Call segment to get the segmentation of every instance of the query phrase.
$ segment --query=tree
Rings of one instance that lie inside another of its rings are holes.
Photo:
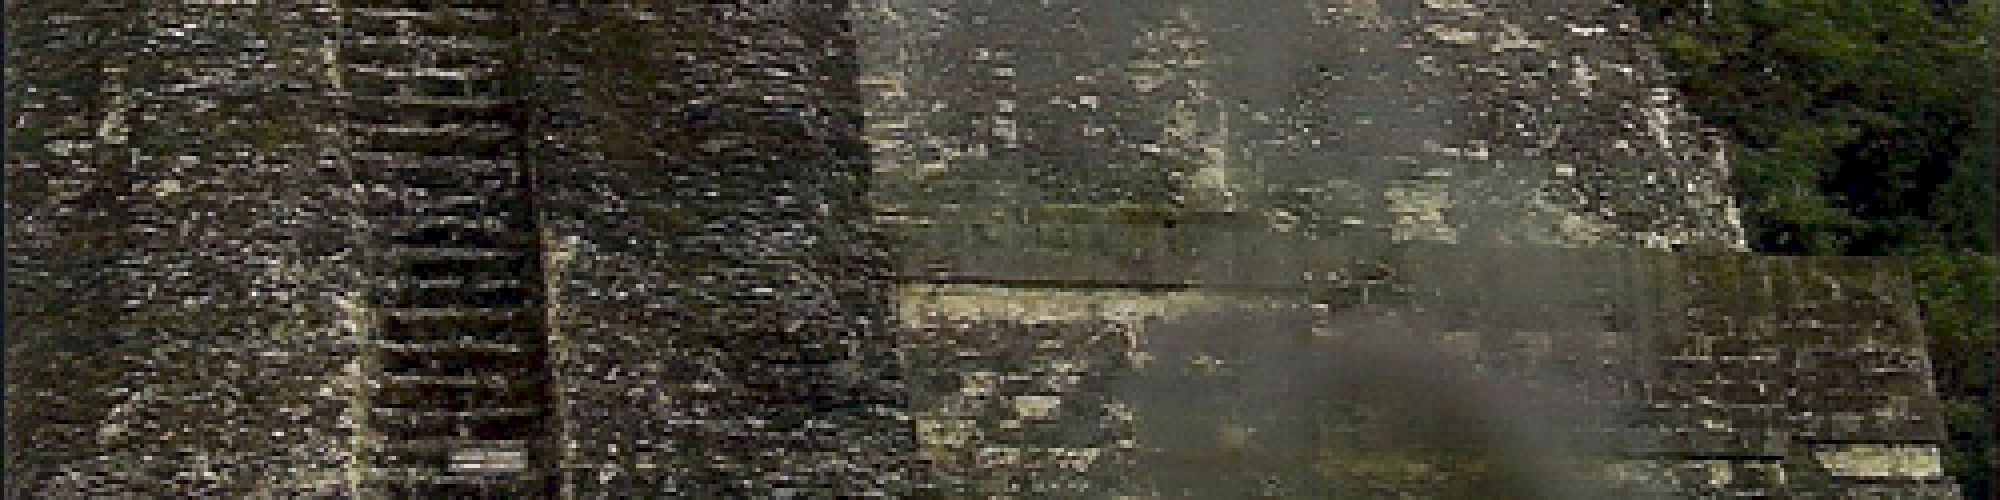
[[[1993,30],[1995,19],[1992,1],[1862,0],[1693,3],[1677,0],[1638,0],[1643,15],[1652,23],[1657,41],[1695,110],[1730,133],[1742,147],[1737,181],[1756,250],[1792,254],[1903,255],[1943,250],[1989,252],[1995,243],[1994,149]]]

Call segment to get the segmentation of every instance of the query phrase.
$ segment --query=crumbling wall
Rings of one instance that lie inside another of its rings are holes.
[[[142,7],[119,3],[83,2],[43,6],[43,13],[10,17],[10,26],[38,27],[9,34],[11,117],[8,162],[8,381],[9,411],[8,482],[10,491],[53,497],[254,495],[274,476],[312,484],[342,469],[342,394],[324,391],[343,362],[341,299],[355,280],[340,256],[351,229],[340,215],[337,169],[324,161],[337,146],[321,127],[334,119],[319,100],[330,88],[321,54],[330,26],[310,2],[264,5],[170,2]]]
[[[819,491],[896,494],[924,482],[910,462],[914,429],[903,419],[888,288],[880,281],[885,260],[862,203],[870,174],[861,134],[853,35],[846,25],[846,2],[796,1],[745,3],[631,2],[608,5],[547,5],[538,17],[549,124],[542,163],[547,239],[560,246],[561,264],[552,267],[552,291],[568,495],[756,496]]]
[[[1951,490],[1934,472],[1935,409],[1901,278],[1871,263],[1629,253],[1621,249],[1741,249],[1720,158],[1662,93],[1635,31],[1609,1],[1508,5],[1437,1],[1148,2],[880,0],[861,9],[804,0],[750,4],[536,2],[524,38],[537,156],[565,491],[576,496],[771,494],[817,491],[1018,495],[1450,494],[1476,488],[1527,497],[1601,492],[1937,495]],[[186,2],[141,18],[113,8],[77,7],[110,20],[88,30],[129,56],[19,78],[33,134],[10,134],[9,235],[8,319],[42,344],[9,351],[9,392],[47,403],[9,443],[9,481],[60,496],[338,493],[344,486],[346,382],[358,282],[339,252],[366,228],[350,227],[339,134],[329,131],[338,56],[322,4],[247,5]],[[112,373],[80,399],[16,378],[95,366]],[[83,443],[70,454],[26,451],[53,442]]]
[[[940,473],[975,493],[1110,492],[1178,496],[1275,494],[1448,495],[1456,488],[1497,488],[1521,497],[1804,491],[1808,488],[1893,488],[1801,478],[1821,465],[1791,470],[1791,483],[1757,476],[1808,459],[1791,437],[1805,419],[1736,433],[1792,447],[1779,459],[1710,463],[1729,446],[1659,431],[1716,424],[1697,407],[1763,379],[1715,365],[1687,368],[1677,345],[1711,335],[1755,346],[1782,342],[1750,330],[1691,326],[1680,319],[1690,297],[1729,301],[1740,317],[1791,306],[1785,297],[1744,298],[1681,283],[1697,265],[1659,250],[1741,251],[1743,244],[1720,147],[1677,107],[1629,14],[1611,2],[1178,2],[1132,5],[891,0],[874,3],[864,55],[872,144],[880,173],[875,193],[906,291],[972,288],[977,293],[904,293],[914,385],[953,395],[919,402],[916,414],[950,430],[930,457],[957,466]],[[1011,392],[968,379],[978,361],[1011,353],[1026,364],[1118,358],[1105,338],[1130,339],[1129,360],[1094,371],[1008,375],[1121,390],[1109,398],[1054,397],[1030,383]],[[1018,439],[1023,414],[959,415],[962,408],[1023,399],[1055,404],[1028,421],[1042,426],[1115,432]],[[1113,304],[1168,303],[1163,296],[1219,294],[1199,307],[1180,303],[1137,322],[1107,322],[1032,304],[1061,303],[1066,311],[1114,310]],[[1486,425],[1466,437],[1472,448],[1441,446],[1414,430]],[[1364,388],[1372,384],[1464,400],[1462,404]],[[1790,408],[1767,387],[1748,408]],[[1937,493],[1938,479],[1926,476],[1904,491]],[[1002,344],[1036,338],[1037,350],[1007,351]],[[1040,451],[1041,464],[993,461]],[[1896,400],[1931,398],[1916,388]]]

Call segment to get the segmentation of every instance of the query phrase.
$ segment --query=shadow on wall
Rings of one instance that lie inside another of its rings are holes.
[[[1614,448],[1596,432],[1614,410],[1602,390],[1579,377],[1530,368],[1505,369],[1479,364],[1425,339],[1445,323],[1407,308],[1361,307],[1316,325],[1297,309],[1227,312],[1190,317],[1149,329],[1144,347],[1151,360],[1144,376],[1132,378],[1125,389],[1138,418],[1140,487],[1167,498],[1216,498],[1255,495],[1286,497],[1399,497],[1409,494],[1430,498],[1599,498],[1619,493],[1604,477]]]

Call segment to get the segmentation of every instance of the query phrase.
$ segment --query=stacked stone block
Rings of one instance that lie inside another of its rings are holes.
[[[870,171],[862,136],[855,49],[844,2],[703,3],[648,1],[611,4],[542,3],[537,13],[538,86],[551,103],[541,152],[547,240],[557,246],[550,280],[557,377],[561,389],[566,495],[758,496],[833,491],[895,495],[926,483],[912,462],[914,430],[904,417],[888,288],[883,282],[884,250],[869,227],[864,203]]]
[[[339,146],[318,128],[336,121],[321,99],[331,90],[321,52],[333,28],[313,2],[266,5],[169,2],[141,7],[121,3],[67,2],[25,7],[10,23],[9,46],[9,93],[14,93],[8,164],[9,407],[36,409],[10,415],[9,428],[29,440],[8,442],[9,489],[50,497],[183,496],[248,496],[270,491],[274,483],[311,484],[337,478],[344,465],[343,394],[325,391],[346,358],[339,300],[359,281],[340,255],[352,229],[341,216],[336,169],[324,160]]]
[[[345,2],[175,4],[150,17],[89,5],[50,10],[36,50],[129,55],[43,68],[11,104],[35,134],[11,134],[10,222],[9,323],[27,325],[36,347],[9,350],[10,392],[57,403],[30,411],[26,439],[9,438],[9,480],[55,496],[452,495],[451,476],[514,485],[475,494],[572,497],[851,494],[978,496],[1291,496],[1944,495],[1952,489],[1935,471],[1935,408],[1901,277],[1875,263],[1668,255],[1630,249],[1741,247],[1716,157],[1653,87],[1658,75],[1609,1],[1510,6],[1453,2],[1142,3],[883,0],[851,13],[844,2]],[[499,432],[542,442],[501,451],[451,445],[405,483],[443,489],[367,491],[396,468],[383,444]],[[423,389],[392,405],[398,376],[445,382],[448,370],[524,381],[526,397],[447,408],[456,389]],[[19,372],[51,377],[84,367],[119,373],[71,401],[57,384],[14,383]],[[84,443],[73,452],[26,451],[54,441]],[[80,22],[80,41],[49,34]]]

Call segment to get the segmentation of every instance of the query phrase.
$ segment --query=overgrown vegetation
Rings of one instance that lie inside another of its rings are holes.
[[[1736,185],[1755,250],[1780,254],[1901,256],[1908,259],[1934,348],[1935,363],[1955,446],[1947,454],[1947,471],[1964,481],[1968,498],[1993,498],[2000,460],[1996,454],[1994,381],[1996,332],[1995,257],[1996,164],[2000,164],[2000,108],[1996,108],[1995,34],[2000,32],[1994,0],[1774,0],[1751,2],[1676,0],[1634,0],[1691,107],[1737,143]]]

